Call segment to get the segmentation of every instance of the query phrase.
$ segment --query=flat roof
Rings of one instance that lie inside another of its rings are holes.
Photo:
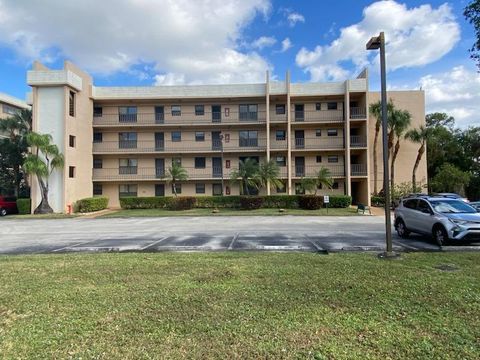
[[[0,92],[0,102],[5,103],[9,105],[24,109],[30,109],[30,105],[28,105],[26,101],[17,98],[4,93]]]

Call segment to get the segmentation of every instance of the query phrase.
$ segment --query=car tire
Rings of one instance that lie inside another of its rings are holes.
[[[441,247],[447,245],[448,245],[449,241],[448,234],[444,227],[440,225],[438,225],[434,227],[432,232],[433,238],[437,244]]]
[[[1,210],[0,208],[0,216],[6,216],[7,214],[7,210],[2,208]]]
[[[395,227],[398,235],[402,238],[408,238],[410,234],[403,220],[401,219],[400,218],[397,222]]]

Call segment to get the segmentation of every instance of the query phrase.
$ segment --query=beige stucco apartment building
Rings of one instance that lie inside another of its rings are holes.
[[[29,105],[24,101],[4,93],[0,93],[0,120],[10,117],[14,115],[21,110],[30,109],[30,105]],[[0,137],[6,137],[6,135],[0,132]]]
[[[267,75],[265,83],[233,85],[206,85],[131,87],[96,87],[90,76],[67,61],[62,70],[51,70],[36,62],[27,77],[33,93],[33,124],[35,132],[50,133],[65,156],[65,168],[52,174],[50,182],[50,202],[55,211],[64,211],[78,199],[98,195],[108,196],[112,207],[119,206],[119,196],[164,196],[173,195],[166,174],[173,161],[177,161],[187,170],[189,178],[176,190],[183,195],[239,195],[239,187],[230,181],[230,173],[239,166],[239,161],[248,157],[254,158],[260,162],[272,159],[279,165],[284,187],[263,192],[274,194],[294,194],[299,191],[298,185],[302,177],[312,176],[322,167],[328,168],[336,181],[332,190],[318,190],[323,194],[350,194],[355,202],[368,203],[372,186],[372,151],[374,120],[369,118],[368,105],[378,99],[378,94],[369,92],[367,71],[362,72],[357,78],[341,82],[323,83],[291,83],[288,74],[285,82],[271,81]],[[425,122],[424,95],[421,91],[393,92],[388,94],[399,107],[411,111],[415,127]],[[404,142],[398,159],[397,181],[409,181],[418,145]],[[32,186],[33,209],[40,200],[37,185]],[[418,179],[426,178],[426,165],[423,161],[417,175]]]

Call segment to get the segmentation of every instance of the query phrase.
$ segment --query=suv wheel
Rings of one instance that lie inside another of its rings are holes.
[[[433,237],[436,242],[440,247],[444,246],[448,244],[448,234],[445,229],[444,227],[439,225],[439,226],[434,227],[433,232]]]
[[[0,209],[0,216],[6,216],[7,214],[7,213],[6,209]]]
[[[403,220],[401,219],[399,219],[396,224],[396,227],[397,233],[400,237],[404,238],[408,238],[408,237],[410,233],[407,228]]]

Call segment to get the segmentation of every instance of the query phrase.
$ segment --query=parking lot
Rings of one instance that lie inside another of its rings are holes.
[[[377,216],[355,217],[326,217],[292,216],[273,217],[263,216],[204,217],[97,219],[26,220],[5,218],[0,221],[0,254],[64,253],[75,252],[111,252],[142,251],[146,252],[167,251],[305,251],[322,253],[348,251],[382,251],[385,247],[383,218]],[[394,234],[393,239],[394,250],[399,251],[480,250],[480,244],[466,244],[441,248],[428,239],[416,235],[405,241]]]

